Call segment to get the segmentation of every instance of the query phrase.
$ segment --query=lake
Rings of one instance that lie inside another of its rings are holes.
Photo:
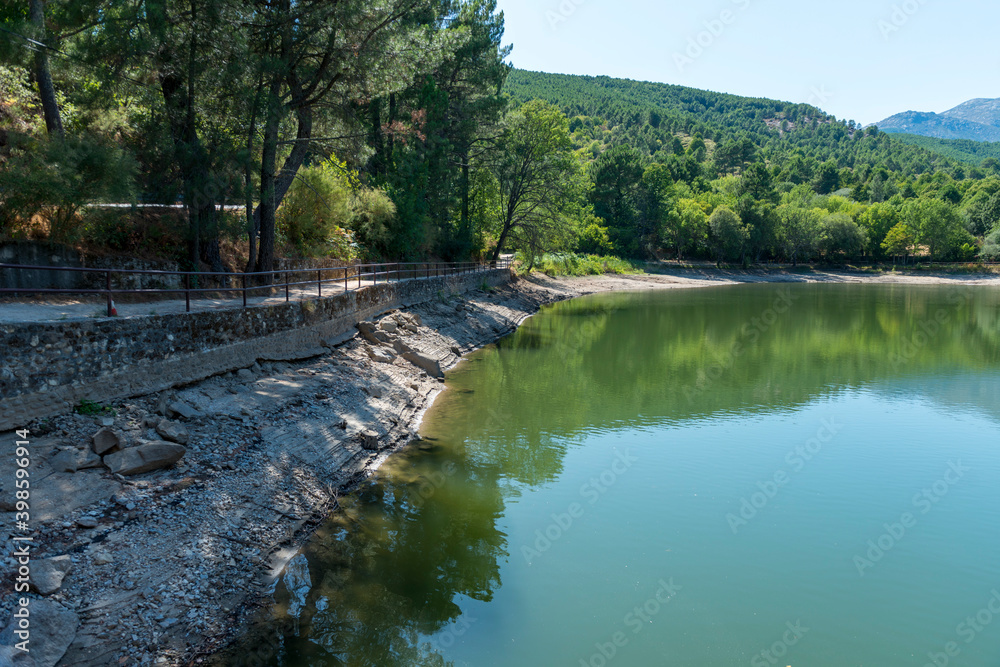
[[[764,666],[1000,665],[1000,291],[994,288],[775,284],[596,295],[548,307],[499,344],[477,352],[448,376],[448,389],[425,418],[420,442],[393,456],[373,480],[341,503],[344,510],[324,525],[276,586],[276,606],[238,651],[274,665]]]

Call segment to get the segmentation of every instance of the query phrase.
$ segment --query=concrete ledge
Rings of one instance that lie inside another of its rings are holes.
[[[0,330],[0,431],[21,428],[32,420],[65,412],[84,399],[104,403],[153,393],[252,365],[259,360],[305,359],[353,337],[355,325],[390,310],[420,304],[445,294],[460,293],[484,285],[506,284],[514,275],[504,268],[471,274],[414,280],[374,286],[321,299],[240,309],[151,316],[138,318],[3,325]]]

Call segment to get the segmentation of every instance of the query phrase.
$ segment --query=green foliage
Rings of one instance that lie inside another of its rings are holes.
[[[849,215],[842,213],[832,213],[822,218],[819,224],[820,230],[818,242],[818,248],[829,261],[852,260],[859,258],[865,249],[867,242],[867,236],[864,231]]]
[[[390,197],[383,191],[368,188],[360,188],[353,196],[351,206],[351,219],[350,226],[354,231],[355,237],[362,246],[369,249],[386,252],[393,230],[393,226],[397,218],[397,211],[394,203]]]
[[[1000,142],[983,142],[968,140],[942,139],[902,133],[893,133],[894,137],[908,144],[938,153],[960,162],[977,167],[982,167],[984,161],[989,159],[1000,160]]]
[[[24,139],[16,144],[0,173],[0,236],[24,235],[37,216],[45,223],[48,240],[59,243],[71,244],[81,239],[82,230],[79,214],[84,205],[99,202],[122,202],[131,199],[135,165],[131,158],[117,146],[98,137],[72,137],[64,141],[45,139]]]
[[[715,210],[709,220],[709,226],[713,236],[717,261],[722,262],[742,261],[745,254],[750,235],[750,231],[735,212],[725,207],[721,207]]]
[[[996,262],[1000,260],[1000,227],[996,227],[985,239],[980,255],[983,260]]]
[[[331,162],[301,169],[277,213],[278,230],[284,239],[298,253],[305,256],[328,255],[344,259],[350,258],[350,236],[345,232],[352,220],[352,201],[351,184],[341,165]]]
[[[607,227],[602,227],[596,222],[592,222],[581,230],[577,245],[577,252],[587,255],[607,255],[613,252],[613,245],[609,236]]]
[[[85,416],[98,416],[102,415],[109,416],[114,416],[117,412],[109,406],[105,406],[97,402],[91,401],[87,399],[82,399],[79,405],[74,407],[74,411],[78,414]]]
[[[547,254],[542,257],[538,267],[548,276],[575,276],[617,274],[637,274],[643,272],[637,263],[615,257],[566,253],[559,254]]]
[[[881,245],[882,249],[892,257],[906,256],[910,255],[916,242],[916,236],[906,223],[900,222],[891,228],[887,234]]]
[[[921,199],[907,202],[903,209],[902,218],[916,234],[918,243],[927,246],[932,259],[940,259],[951,252],[966,240],[962,221],[956,209],[944,201],[932,199]]]

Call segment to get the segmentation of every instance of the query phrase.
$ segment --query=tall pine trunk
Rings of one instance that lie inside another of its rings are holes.
[[[64,132],[54,86],[51,75],[46,47],[38,47],[35,52],[34,61],[34,76],[38,86],[38,90],[42,105],[47,131],[50,136],[64,137]],[[35,39],[44,44],[46,40],[45,19],[45,0],[29,0],[29,6],[30,20],[35,30]]]

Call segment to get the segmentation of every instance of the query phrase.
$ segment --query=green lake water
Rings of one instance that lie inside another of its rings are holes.
[[[479,351],[448,376],[448,388],[424,420],[423,441],[398,454],[323,527],[277,585],[275,607],[229,661],[276,665],[717,666],[887,667],[901,665],[1000,666],[1000,291],[991,288],[797,284],[761,285],[591,296],[547,308],[498,345]]]

